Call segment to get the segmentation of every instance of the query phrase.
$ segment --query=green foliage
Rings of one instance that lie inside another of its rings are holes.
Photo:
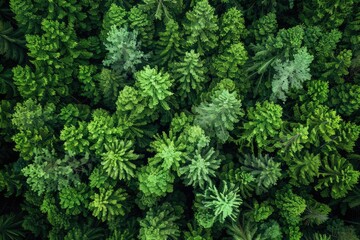
[[[243,221],[241,222],[233,223],[227,227],[227,231],[230,236],[235,240],[259,240],[263,239],[261,234],[257,233],[258,229],[257,226],[253,223],[249,221],[243,219]]]
[[[336,109],[338,113],[345,116],[349,116],[351,115],[359,109],[360,109],[360,86],[353,84],[348,83],[344,84],[338,85],[330,90],[331,101],[330,102],[330,106]]]
[[[227,164],[222,167],[222,171],[220,175],[220,179],[224,181],[231,182],[229,183],[235,184],[235,186],[239,188],[239,193],[242,198],[246,198],[251,197],[253,193],[255,190],[255,180],[254,176],[250,173],[242,171],[239,167],[232,162]]]
[[[112,3],[110,7],[106,13],[105,13],[102,24],[102,31],[100,35],[103,41],[107,39],[108,38],[110,34],[114,36],[112,37],[115,37],[114,33],[111,33],[111,29],[117,29],[118,31],[122,28],[127,25],[127,21],[126,18],[127,14],[126,10],[122,7],[114,3]],[[116,40],[117,39],[113,38],[112,40]],[[123,36],[119,36],[123,38],[125,37]]]
[[[283,63],[278,60],[274,62],[274,68],[276,72],[273,78],[272,85],[272,91],[273,93],[271,97],[273,99],[279,99],[286,102],[286,95],[292,90],[298,90],[302,88],[303,82],[310,80],[311,76],[309,67],[313,59],[313,56],[309,54],[305,48],[301,48],[294,56],[294,61],[287,61]]]
[[[343,78],[344,76],[349,74],[348,70],[351,64],[352,55],[352,51],[344,49],[333,59],[329,62],[325,63],[325,72],[320,76],[324,79],[327,79],[341,84],[345,82]]]
[[[95,75],[97,68],[93,65],[80,65],[79,68],[78,77],[79,81],[82,85],[81,86],[82,91],[81,96],[83,96],[93,100],[95,102],[93,103],[98,103],[100,99],[100,93],[97,84],[95,80]]]
[[[145,12],[138,7],[136,6],[135,6],[130,9],[130,11],[128,14],[128,19],[129,25],[132,30],[137,32],[139,35],[139,40],[142,47],[147,48],[148,48],[153,45],[154,27],[154,26],[153,22]]]
[[[193,110],[196,115],[193,122],[201,127],[213,137],[216,133],[216,137],[222,142],[225,142],[229,137],[229,131],[234,130],[234,124],[236,124],[244,114],[241,108],[241,101],[237,97],[235,92],[230,93],[228,90],[222,90],[213,95],[210,102],[203,102],[198,106],[193,108]]]
[[[216,71],[216,75],[220,78],[228,78],[232,79],[240,75],[240,71],[239,70],[240,66],[244,65],[246,61],[248,58],[247,53],[245,49],[243,44],[241,42],[239,43],[231,44],[228,49],[227,47],[222,54],[215,58],[214,62],[213,63],[213,67]]]
[[[288,171],[291,178],[291,183],[295,183],[294,184],[298,183],[306,185],[308,185],[313,182],[315,177],[318,177],[319,172],[319,168],[321,165],[320,156],[318,155],[314,155],[313,153],[305,152],[305,154],[301,156],[296,157],[291,160],[287,162],[289,169]]]
[[[339,0],[328,2],[324,0],[312,1],[306,0],[308,1],[304,1],[302,5],[303,9],[300,15],[302,21],[307,25],[318,25],[322,26],[326,28],[336,28],[342,25],[347,16],[350,14],[354,3],[354,1],[352,0],[344,2]]]
[[[11,11],[15,14],[14,18],[19,26],[25,31],[23,32],[29,33],[38,32],[41,24],[42,16],[37,14],[38,7],[33,1],[29,0],[24,1],[22,0],[10,0],[9,3]]]
[[[53,116],[55,109],[55,104],[48,104],[43,107],[35,101],[31,99],[29,99],[22,103],[18,103],[15,107],[15,112],[13,113],[11,121],[17,131],[17,133],[11,138],[15,143],[15,149],[20,152],[21,157],[26,160],[30,160],[34,155],[33,148],[38,148],[51,146],[53,142],[53,129],[50,127],[54,121]]]
[[[64,240],[96,240],[103,239],[104,237],[103,229],[99,228],[92,228],[91,226],[83,225],[80,227],[74,227],[64,236]]]
[[[66,213],[69,215],[76,215],[80,213],[83,208],[88,206],[89,202],[89,195],[88,190],[86,185],[82,183],[75,187],[62,188],[59,193],[60,204],[61,208],[66,209]]]
[[[316,202],[315,200],[311,200],[307,202],[307,207],[305,211],[303,216],[303,220],[304,220],[306,225],[310,225],[310,226],[314,225],[318,225],[322,224],[329,219],[329,213],[331,212],[331,208],[327,205],[322,203]]]
[[[13,240],[24,239],[25,235],[24,231],[21,228],[22,221],[18,216],[11,214],[7,215],[1,215],[0,218],[0,239],[5,240]]]
[[[280,210],[279,214],[283,219],[286,222],[290,225],[296,226],[301,220],[301,215],[305,210],[307,205],[305,199],[297,195],[289,188],[284,188],[284,189],[277,191],[275,195],[275,203],[276,207]]]
[[[145,218],[140,220],[140,228],[139,239],[144,240],[161,240],[174,239],[178,239],[180,235],[180,230],[178,224],[177,226],[177,222],[180,218],[178,215],[182,213],[182,209],[177,206],[172,207],[169,203],[165,203],[158,207],[150,208],[147,212]]]
[[[313,81],[308,81],[306,82],[307,90],[304,95],[301,95],[300,98],[301,101],[316,102],[320,104],[321,104],[325,103],[328,99],[329,91],[329,84],[327,81],[315,80],[311,80]]]
[[[205,229],[197,225],[194,227],[189,223],[188,222],[187,226],[189,229],[189,231],[186,231],[184,234],[184,239],[187,240],[212,240],[211,232],[209,229]]]
[[[87,129],[89,133],[88,138],[90,141],[90,149],[95,151],[95,152],[99,157],[104,151],[105,147],[105,143],[110,143],[122,133],[121,129],[115,127],[114,117],[112,116],[106,111],[102,109],[96,109],[92,114],[92,120],[87,124]]]
[[[109,66],[117,72],[117,74],[126,73],[134,73],[136,70],[136,66],[142,63],[142,60],[146,57],[144,53],[140,50],[140,46],[137,42],[137,31],[132,32],[127,30],[127,28],[119,28],[114,25],[110,29],[108,33],[107,40],[104,44],[108,52],[104,61],[103,62],[103,66]]]
[[[179,90],[179,95],[183,100],[187,99],[189,103],[194,103],[197,97],[201,92],[204,87],[204,84],[207,80],[205,75],[206,67],[205,68],[204,63],[200,58],[200,54],[195,53],[193,49],[189,52],[186,52],[184,57],[181,62],[175,62],[172,69],[173,77],[177,86]]]
[[[185,165],[179,170],[180,175],[182,175],[184,179],[186,185],[191,185],[194,187],[199,187],[202,189],[204,189],[206,183],[211,185],[212,183],[211,177],[215,177],[216,170],[220,167],[221,161],[222,160],[218,157],[218,153],[215,152],[213,148],[200,150],[199,147],[195,152],[195,153],[191,155],[186,157],[187,161]]]
[[[22,176],[20,174],[20,170],[18,169],[18,165],[21,165],[17,162],[14,162],[16,163],[5,165],[0,171],[0,191],[2,191],[5,197],[8,197],[12,195],[19,196],[22,192],[24,184]]]
[[[73,155],[84,153],[89,153],[89,146],[90,144],[88,140],[86,139],[88,134],[87,125],[85,122],[78,122],[79,126],[77,127],[76,127],[72,125],[68,126],[64,126],[64,129],[61,131],[60,136],[60,140],[64,141],[64,149],[70,154],[75,154]]]
[[[202,55],[203,54],[208,51],[215,48],[217,46],[218,36],[218,19],[214,12],[214,8],[208,3],[208,0],[203,0],[195,2],[197,3],[192,10],[186,13],[186,18],[187,20],[184,26],[187,35],[187,39],[186,41],[188,46],[195,48],[196,52]]]
[[[240,160],[241,164],[241,170],[245,172],[249,173],[254,177],[256,185],[256,194],[261,194],[268,191],[269,188],[276,184],[278,180],[281,176],[281,164],[276,162],[272,158],[267,155],[263,156],[260,155],[257,157],[253,155],[246,155],[243,160]]]
[[[79,176],[76,172],[76,169],[79,168],[88,162],[88,155],[80,159],[67,155],[64,156],[64,158],[58,158],[55,154],[54,150],[50,151],[46,149],[40,149],[38,150],[34,150],[35,154],[34,161],[21,170],[22,172],[27,179],[27,183],[28,183],[32,191],[36,192],[39,195],[49,192],[57,191],[61,191],[61,189],[71,186],[75,186],[80,184]]]
[[[263,202],[259,204],[256,200],[254,203],[254,206],[251,212],[250,212],[255,222],[258,222],[263,221],[269,218],[270,215],[274,212],[274,208],[267,202]]]
[[[135,171],[136,165],[131,161],[137,160],[139,156],[132,151],[133,143],[130,141],[120,141],[116,139],[114,141],[109,143],[105,143],[105,151],[102,155],[102,160],[101,164],[104,170],[111,178],[116,179],[121,179],[119,180],[125,179],[129,180],[135,176]]]
[[[151,15],[153,15],[155,19],[162,20],[163,18],[166,20],[170,19],[173,13],[174,14],[178,13],[182,10],[183,6],[183,0],[143,0],[143,4],[140,5],[140,8],[147,12],[151,13]]]
[[[263,0],[259,1],[233,0],[19,0],[0,0],[0,206],[0,239],[101,240],[169,239],[208,240],[216,239],[271,240],[359,239],[358,219],[355,213],[360,205],[359,197],[360,75],[359,1],[293,0]]]
[[[67,104],[67,105],[61,108],[59,113],[57,117],[59,118],[59,122],[60,122],[66,126],[72,125],[76,125],[78,121],[83,121],[87,120],[90,116],[90,108],[88,105],[80,104]]]
[[[239,214],[239,207],[242,203],[242,199],[240,197],[238,193],[239,189],[232,184],[228,184],[224,181],[219,191],[214,185],[210,185],[203,194],[198,194],[197,197],[201,199],[198,207],[200,211],[205,210],[210,211],[211,217],[215,221],[219,221],[220,223],[224,223],[226,219],[230,219],[232,221],[236,221],[237,217]]]
[[[14,85],[11,80],[12,74],[12,72],[8,69],[5,70],[3,66],[3,65],[0,64],[0,94],[5,94],[10,95],[10,93],[11,91],[14,96],[16,94],[16,90]]]
[[[243,128],[245,130],[242,137],[239,139],[242,141],[246,141],[252,145],[254,140],[259,148],[263,148],[269,151],[273,151],[269,146],[274,143],[274,138],[278,136],[283,123],[282,120],[282,107],[279,105],[273,103],[273,102],[266,101],[262,103],[257,102],[255,107],[250,107],[248,111],[247,116],[248,121],[244,123]]]
[[[142,96],[149,99],[149,103],[148,107],[152,109],[156,107],[160,104],[163,109],[168,110],[170,109],[168,102],[168,98],[173,94],[170,90],[173,83],[172,79],[168,73],[159,72],[156,68],[150,68],[150,66],[146,66],[143,70],[140,71],[135,74],[136,81],[136,85],[141,91]]]
[[[301,152],[301,151],[305,146],[305,145],[308,141],[308,127],[300,124],[293,124],[292,127],[291,131],[287,129],[284,129],[284,130],[280,132],[279,137],[280,140],[275,143],[275,147],[279,148],[279,152],[278,153],[286,160],[293,158],[295,158],[297,154]]]
[[[324,234],[316,233],[314,234],[312,239],[315,240],[331,240],[331,236]]]
[[[114,104],[118,96],[119,92],[120,89],[125,85],[124,82],[124,75],[111,70],[106,68],[103,68],[100,73],[96,76],[96,78],[99,83],[99,90],[103,98],[104,103],[110,108],[114,108]]]
[[[240,39],[244,39],[247,35],[247,31],[245,26],[245,22],[242,11],[241,11],[234,7],[233,7],[229,9],[221,16],[219,25],[221,45],[226,46],[240,42]]]
[[[327,227],[327,229],[329,233],[329,235],[333,236],[338,239],[342,239],[357,240],[359,239],[358,235],[356,234],[356,230],[353,226],[345,225],[346,224],[342,221],[338,219],[334,219]]]
[[[300,107],[300,119],[305,122],[309,129],[309,141],[313,144],[318,147],[325,143],[328,143],[332,141],[336,134],[336,130],[340,128],[340,124],[341,120],[340,116],[337,115],[336,112],[323,105],[318,105],[314,103],[308,103],[310,104],[305,104]]]
[[[150,166],[154,166],[158,168],[161,168],[165,170],[170,170],[177,171],[182,164],[185,160],[185,155],[184,151],[186,146],[178,139],[170,132],[168,137],[164,131],[162,135],[155,135],[155,140],[150,143],[151,151],[156,152],[155,156],[149,159],[148,160]]]
[[[138,171],[139,190],[147,196],[150,197],[160,197],[164,196],[168,193],[173,191],[173,187],[174,177],[169,170],[153,167],[155,166],[144,166]]]
[[[183,38],[183,33],[179,29],[179,25],[174,19],[169,19],[165,25],[165,30],[159,33],[159,39],[156,43],[156,49],[154,58],[156,59],[156,63],[166,66],[168,63],[172,62],[179,57],[182,53],[182,46],[179,41]]]
[[[251,34],[254,36],[256,41],[259,42],[265,42],[268,37],[273,37],[275,34],[278,27],[276,16],[276,14],[272,12],[269,13],[263,16],[253,23]]]
[[[93,216],[101,220],[101,221],[110,220],[117,216],[125,216],[126,209],[124,205],[124,201],[129,197],[125,190],[120,188],[115,190],[113,189],[108,189],[100,188],[98,193],[93,194],[91,197],[92,201],[89,203],[88,207],[92,212]]]
[[[4,56],[6,59],[10,59],[18,62],[22,62],[24,61],[25,53],[24,55],[25,42],[23,34],[21,30],[17,29],[17,30],[13,28],[11,24],[8,22],[2,21],[0,18],[0,54]]]
[[[341,198],[346,196],[348,192],[357,184],[360,176],[360,172],[354,169],[352,165],[344,158],[338,155],[333,154],[326,158],[322,159],[322,165],[319,171],[319,179],[317,184],[315,187],[316,190],[322,190],[321,194],[324,196],[330,196],[335,199]]]

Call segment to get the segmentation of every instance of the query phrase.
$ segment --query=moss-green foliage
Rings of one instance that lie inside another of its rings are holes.
[[[225,142],[229,137],[229,131],[234,130],[234,125],[238,122],[240,117],[244,115],[244,114],[241,108],[241,101],[237,97],[235,92],[231,93],[227,90],[217,91],[215,96],[213,95],[210,103],[204,102],[194,108],[195,117],[194,122],[201,127],[211,136],[215,135],[220,141]]]
[[[348,240],[359,239],[360,177],[360,37],[360,4],[358,0],[260,0],[50,0],[0,0],[0,239],[99,240],[221,240]]]
[[[207,80],[205,73],[206,69],[204,66],[204,62],[201,60],[200,55],[193,50],[189,51],[191,52],[186,52],[184,57],[181,61],[173,63],[172,69],[172,73],[179,89],[179,95],[183,98],[188,99],[185,103],[189,102],[190,104],[195,102],[198,96],[197,95],[201,93],[202,89],[204,88],[204,84]]]
[[[192,10],[186,13],[186,20],[184,24],[185,31],[187,36],[187,46],[194,48],[198,53],[203,54],[207,51],[213,49],[217,46],[218,36],[218,18],[214,12],[214,8],[209,4],[208,0],[202,0],[196,2],[196,4]]]
[[[150,208],[146,213],[146,217],[139,221],[140,227],[139,239],[144,240],[153,240],[157,239],[162,240],[173,239],[177,239],[180,235],[180,230],[178,224],[177,226],[177,222],[180,218],[180,214],[184,211],[178,206],[172,206],[168,203],[167,203],[155,208]]]
[[[125,208],[122,203],[127,199],[128,195],[124,190],[120,188],[115,190],[113,189],[108,189],[100,188],[99,193],[94,193],[91,197],[91,201],[87,207],[92,211],[93,216],[103,221],[112,219],[116,216],[121,215],[125,215]]]
[[[277,137],[282,126],[282,107],[279,105],[273,103],[273,102],[266,101],[262,103],[258,102],[255,107],[250,107],[247,115],[248,121],[245,122],[243,126],[244,131],[241,136],[240,141],[246,141],[249,145],[253,146],[254,141],[259,148],[265,148],[272,152],[271,144],[275,142],[275,137]]]
[[[250,173],[254,178],[256,185],[256,193],[261,194],[267,191],[271,186],[276,185],[277,181],[281,176],[281,170],[280,166],[281,164],[275,161],[270,157],[266,155],[261,157],[261,155],[257,157],[252,155],[246,155],[243,160],[241,158],[241,170],[245,172]]]
[[[180,40],[183,38],[183,32],[179,31],[179,25],[175,20],[171,19],[170,20],[166,22],[165,29],[164,31],[160,32],[159,33],[159,39],[156,43],[156,49],[154,58],[155,58],[157,63],[163,65],[165,65],[177,59],[182,53],[182,45]]]
[[[232,184],[228,184],[224,181],[220,190],[213,185],[210,185],[208,189],[202,194],[197,195],[199,203],[198,202],[197,210],[200,212],[204,212],[204,211],[209,213],[214,222],[218,221],[223,224],[226,219],[229,219],[234,222],[239,214],[239,207],[242,203],[242,199],[240,197],[238,193],[239,189]]]

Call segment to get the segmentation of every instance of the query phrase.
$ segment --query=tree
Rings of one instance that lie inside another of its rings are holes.
[[[281,164],[276,162],[272,158],[267,155],[263,156],[260,155],[257,157],[253,155],[246,155],[243,160],[241,158],[241,169],[245,172],[249,173],[254,177],[256,185],[256,193],[259,195],[263,193],[268,191],[268,189],[274,185],[276,185],[278,180],[281,176],[281,167],[280,169]]]
[[[327,157],[322,160],[321,168],[319,171],[319,179],[317,185],[315,186],[315,190],[322,190],[321,194],[325,197],[330,196],[335,199],[341,198],[346,196],[351,189],[357,184],[360,176],[360,172],[354,169],[352,165],[344,158],[340,156],[334,154]]]
[[[200,55],[193,50],[185,53],[184,58],[179,62],[175,62],[172,67],[172,71],[175,82],[179,89],[179,95],[183,100],[187,99],[189,103],[195,103],[196,98],[203,88],[204,84],[207,80],[205,73],[207,69],[204,65],[204,61],[200,60]]]
[[[52,125],[54,124],[55,120],[53,116],[55,109],[55,105],[51,103],[46,105],[43,108],[38,102],[31,99],[28,99],[22,103],[18,103],[15,107],[15,111],[12,115],[12,123],[16,130],[16,134],[12,138],[16,145],[15,146],[16,151],[19,151],[22,158],[26,160],[30,160],[35,155],[33,150],[36,148],[48,147],[51,146],[54,140],[53,131]]]
[[[5,58],[14,60],[18,62],[23,62],[25,56],[24,52],[25,44],[25,40],[22,31],[18,29],[16,30],[12,27],[10,23],[8,22],[2,21],[0,18],[0,54],[4,56]]]
[[[140,220],[140,226],[139,239],[144,240],[165,240],[172,239],[174,240],[179,238],[180,234],[180,230],[177,222],[180,218],[178,215],[182,213],[182,209],[177,206],[173,207],[169,203],[165,203],[155,208],[150,208],[147,212],[145,218]]]
[[[114,25],[110,29],[106,39],[108,40],[104,44],[108,53],[105,60],[103,62],[104,66],[109,66],[117,72],[117,74],[128,73],[134,73],[136,70],[136,66],[142,63],[143,59],[146,58],[145,54],[140,50],[140,46],[137,42],[137,31],[132,32],[127,30],[127,28],[119,28]]]
[[[294,193],[293,192],[291,188],[284,188],[286,189],[279,190],[276,192],[275,197],[275,204],[276,206],[279,210],[279,214],[283,219],[286,222],[290,225],[295,226],[301,221],[301,214],[305,211],[306,207],[306,200],[299,196]]]
[[[221,16],[219,26],[220,34],[220,41],[222,46],[229,46],[230,44],[234,44],[239,43],[241,39],[244,39],[247,34],[247,31],[245,26],[245,22],[242,11],[241,11],[234,7],[233,7],[229,9]]]
[[[185,158],[186,154],[185,151],[186,145],[170,131],[171,132],[167,135],[164,131],[162,135],[155,135],[155,140],[150,143],[151,151],[156,153],[154,157],[148,159],[149,165],[161,168],[165,170],[170,170],[178,172],[181,165],[185,162]]]
[[[21,228],[22,221],[18,216],[11,214],[7,214],[9,215],[1,215],[0,218],[0,238],[3,240],[15,240],[22,239],[26,236],[24,232]]]
[[[153,22],[149,16],[142,10],[137,6],[133,6],[128,14],[128,20],[130,29],[137,32],[140,43],[143,48],[147,48],[150,49],[150,46],[153,46],[154,26]]]
[[[330,102],[330,106],[336,109],[339,114],[346,116],[350,116],[359,109],[360,109],[360,86],[353,84],[348,83],[344,84],[338,85],[331,89],[330,92],[331,99]]]
[[[319,173],[319,168],[321,164],[320,157],[319,155],[315,155],[306,151],[304,155],[297,157],[295,157],[287,162],[287,163],[289,167],[289,174],[292,179],[291,178],[291,183],[308,185],[313,182],[315,177],[318,177]]]
[[[187,20],[184,26],[187,36],[187,45],[195,48],[197,53],[201,54],[201,55],[217,46],[218,37],[217,32],[219,28],[218,25],[218,21],[217,17],[214,12],[214,8],[208,3],[208,0],[202,0],[198,1],[192,10],[186,13],[186,18]]]
[[[239,189],[232,184],[228,184],[224,181],[220,190],[218,190],[213,184],[208,187],[203,194],[196,195],[201,199],[201,201],[199,206],[200,210],[206,210],[211,211],[212,217],[215,221],[219,221],[220,223],[224,223],[225,219],[230,219],[231,221],[235,221],[239,213],[239,207],[242,203],[242,199],[240,197],[238,193]]]
[[[223,53],[214,59],[213,66],[216,72],[216,75],[220,78],[228,78],[233,79],[237,77],[241,74],[239,69],[243,65],[244,65],[248,58],[247,53],[242,43],[237,43],[229,46],[229,48],[224,49],[224,53]]]
[[[221,158],[219,157],[217,152],[215,152],[213,148],[207,149],[206,148],[202,150],[198,148],[195,153],[190,155],[186,157],[187,161],[183,167],[179,169],[179,175],[183,176],[186,185],[191,185],[194,187],[199,187],[204,190],[206,184],[212,185],[211,177],[215,177],[216,170],[220,167],[221,162]]]
[[[273,93],[271,97],[273,99],[279,99],[285,102],[286,100],[286,95],[292,91],[302,89],[302,84],[306,81],[310,80],[311,76],[310,71],[310,65],[313,59],[313,56],[309,54],[305,48],[301,48],[294,56],[294,60],[282,63],[278,60],[274,62],[274,68],[276,72],[273,78],[272,85],[272,91]]]
[[[141,95],[149,99],[149,108],[153,109],[159,105],[165,110],[170,110],[168,102],[168,98],[173,94],[170,90],[173,83],[173,80],[168,73],[159,72],[156,68],[150,68],[150,66],[146,66],[140,71],[135,74],[136,81],[136,85],[140,90]]]
[[[149,166],[144,166],[140,169],[138,173],[139,189],[142,192],[148,197],[161,197],[165,196],[168,192],[173,192],[173,184],[175,177],[171,174],[170,170],[162,169],[147,165]]]
[[[99,193],[95,193],[91,196],[92,202],[90,202],[88,207],[92,212],[93,216],[103,221],[110,220],[117,216],[124,216],[126,211],[126,210],[123,204],[128,197],[128,195],[125,190],[120,188],[115,190],[113,189],[108,189],[100,188]]]
[[[89,147],[90,143],[87,139],[88,135],[87,124],[84,122],[79,122],[77,128],[73,125],[68,126],[64,126],[64,129],[61,131],[60,136],[60,140],[64,141],[64,149],[70,154],[75,154],[73,155],[89,153]]]
[[[113,2],[110,6],[110,7],[106,13],[105,12],[104,18],[102,24],[102,30],[100,34],[100,38],[104,41],[108,38],[108,35],[111,30],[111,28],[121,29],[122,28],[126,28],[127,24],[127,14],[126,10],[122,7],[117,5]]]
[[[165,66],[177,59],[183,52],[181,42],[182,37],[183,39],[183,33],[180,31],[178,23],[174,19],[169,19],[165,25],[165,31],[159,32],[159,39],[156,43],[156,49],[154,58],[156,59],[156,63],[160,64]]]
[[[171,18],[174,14],[178,14],[183,8],[183,0],[143,0],[143,4],[140,4],[140,8],[146,12],[150,12],[154,17],[155,19],[160,20],[164,19],[167,20]]]
[[[282,107],[272,102],[266,101],[262,103],[257,102],[255,107],[250,107],[248,111],[247,117],[248,121],[245,122],[243,126],[244,131],[243,136],[239,139],[242,141],[247,141],[252,146],[254,139],[259,148],[263,148],[269,151],[273,151],[270,146],[276,141],[274,139],[279,133],[283,123],[282,118]]]
[[[211,98],[211,102],[204,102],[194,108],[193,110],[196,115],[193,122],[201,127],[212,136],[216,134],[216,136],[221,142],[225,142],[229,137],[229,131],[234,130],[234,124],[236,124],[244,114],[241,108],[241,101],[237,97],[235,92],[230,93],[228,90],[217,91]]]
[[[113,142],[105,143],[105,151],[102,155],[102,160],[101,165],[104,170],[111,178],[116,179],[120,179],[120,180],[124,179],[129,180],[135,176],[135,171],[136,165],[132,161],[136,160],[140,156],[133,152],[133,145],[132,141],[126,141],[115,139]]]

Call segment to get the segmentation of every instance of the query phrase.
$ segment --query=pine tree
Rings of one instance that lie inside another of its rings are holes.
[[[169,19],[165,25],[165,31],[159,32],[159,39],[156,43],[156,49],[154,57],[156,59],[156,63],[160,64],[162,66],[166,66],[175,60],[177,60],[180,55],[182,55],[182,51],[181,40],[183,36],[182,32],[180,31],[178,23],[174,19]]]
[[[186,99],[190,104],[195,102],[196,98],[203,88],[204,84],[207,80],[205,73],[207,69],[204,65],[204,63],[200,58],[200,54],[195,53],[193,49],[189,52],[186,52],[184,57],[181,62],[175,62],[172,67],[172,71],[175,82],[179,89],[179,94],[181,98]]]
[[[218,21],[217,17],[214,13],[214,9],[208,2],[208,0],[202,0],[198,1],[192,10],[186,13],[186,17],[187,21],[184,25],[185,30],[187,35],[187,45],[191,47],[195,48],[196,52],[202,55],[203,54],[208,51],[215,48],[217,46],[218,36]]]
[[[216,74],[220,79],[224,78],[228,78],[233,79],[240,76],[241,72],[240,67],[245,64],[248,58],[247,52],[245,49],[244,45],[241,43],[230,44],[229,48],[224,49],[224,53],[223,53],[214,59],[213,63],[213,67],[215,70]]]
[[[234,124],[236,124],[244,114],[241,108],[241,101],[237,97],[235,92],[231,93],[227,90],[222,90],[213,95],[210,102],[203,102],[198,106],[194,107],[194,112],[196,115],[194,121],[194,123],[198,125],[204,129],[211,136],[215,135],[221,142],[225,142],[229,137],[229,131],[234,130]]]

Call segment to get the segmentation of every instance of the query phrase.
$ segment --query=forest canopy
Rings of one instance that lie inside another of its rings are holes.
[[[360,236],[360,0],[318,0],[86,0],[0,0],[0,240],[40,239],[61,240],[228,240],[357,240]]]

